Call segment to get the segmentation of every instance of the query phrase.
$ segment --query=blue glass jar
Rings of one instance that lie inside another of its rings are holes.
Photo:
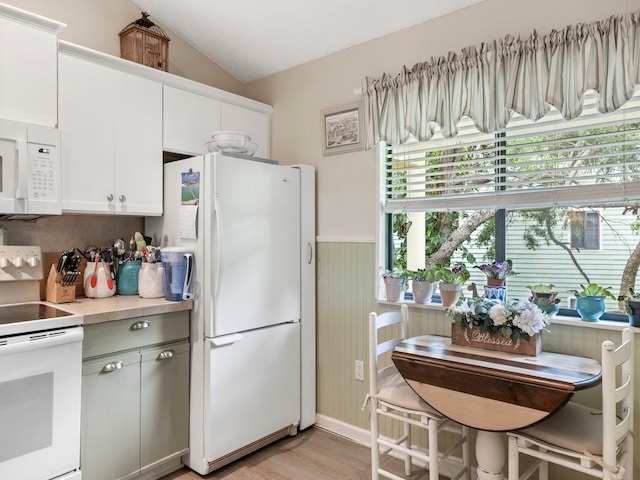
[[[121,295],[138,295],[138,285],[139,273],[142,263],[141,261],[125,260],[120,266],[118,271],[117,288],[117,293]]]

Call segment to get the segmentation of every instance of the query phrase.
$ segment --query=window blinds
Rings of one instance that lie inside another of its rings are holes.
[[[395,146],[383,145],[382,152],[385,183],[386,212],[552,206],[623,201],[640,198],[640,91],[624,107],[612,113],[602,114],[597,111],[595,94],[585,96],[582,115],[566,122],[557,110],[553,110],[542,119],[532,122],[519,115],[513,115],[506,129],[493,135],[480,133],[468,118],[461,120],[457,137],[445,139],[437,131],[429,142],[416,142]]]

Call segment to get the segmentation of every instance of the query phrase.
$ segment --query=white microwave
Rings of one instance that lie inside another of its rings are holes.
[[[60,131],[53,128],[33,125],[0,119],[0,216],[8,215],[12,218],[32,218],[36,216],[61,214],[61,174],[59,154],[60,150]]]

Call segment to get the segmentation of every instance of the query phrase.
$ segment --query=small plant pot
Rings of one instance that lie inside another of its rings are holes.
[[[487,285],[490,286],[503,286],[505,285],[505,281],[504,279],[488,278],[487,279]]]
[[[498,300],[502,302],[506,300],[506,286],[490,286],[486,285],[488,286],[484,286],[484,294],[485,298],[492,300]]]
[[[635,327],[640,327],[640,300],[628,300],[629,309],[633,312],[629,315],[629,320],[630,326]]]
[[[551,317],[555,316],[558,312],[560,307],[559,306],[560,301],[557,297],[557,292],[541,293],[536,292],[532,292],[531,296],[529,300],[540,308],[540,309]]]
[[[386,289],[386,297],[387,301],[392,302],[398,302],[404,289],[404,280],[401,278],[386,277],[388,278],[384,278],[384,281]]]
[[[440,283],[439,287],[441,298],[441,302],[444,307],[449,307],[457,302],[461,295],[461,285],[457,284],[446,284]]]
[[[414,298],[415,303],[424,304],[430,303],[432,299],[432,295],[436,285],[437,284],[429,282],[412,280],[412,290]]]
[[[598,321],[605,311],[604,296],[584,296],[576,298],[576,310],[583,321],[594,322]]]

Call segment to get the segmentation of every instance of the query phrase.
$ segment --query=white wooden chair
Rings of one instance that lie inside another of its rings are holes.
[[[465,478],[470,479],[470,463],[469,430],[436,412],[415,393],[400,374],[390,359],[390,355],[396,345],[407,337],[408,311],[407,304],[402,304],[401,312],[369,313],[369,379],[370,389],[367,399],[370,405],[372,480],[378,480],[381,476],[396,480],[403,480],[403,478],[380,467],[381,455],[390,455],[404,459],[406,476],[411,475],[414,459],[429,470],[429,480],[438,480],[441,476],[454,479]],[[402,423],[402,435],[397,438],[390,438],[379,434],[379,420],[382,416],[393,419],[394,426],[398,430],[396,422]],[[422,448],[412,444],[412,426],[426,430],[428,434],[428,447]],[[444,452],[439,452],[439,434],[444,431],[453,432],[452,446]],[[389,333],[384,332],[385,338],[394,334],[396,338],[380,341],[378,332],[390,326]],[[453,454],[462,451],[462,457],[454,457]],[[400,336],[396,336],[400,329]]]
[[[625,328],[622,333],[622,343],[617,349],[609,339],[602,343],[602,411],[597,410],[570,402],[550,418],[528,429],[508,433],[508,480],[527,479],[537,468],[540,480],[547,480],[549,462],[607,480],[633,480],[633,413],[634,391],[634,336],[631,328]],[[519,457],[521,453],[535,458],[534,463],[520,476]]]

